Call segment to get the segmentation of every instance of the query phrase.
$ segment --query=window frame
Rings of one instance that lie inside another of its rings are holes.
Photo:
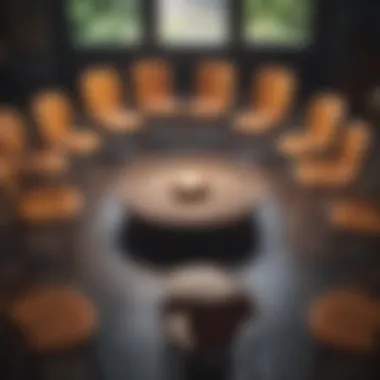
[[[304,49],[291,46],[271,44],[267,46],[257,44],[253,41],[249,43],[246,42],[244,36],[244,16],[243,18],[245,0],[226,0],[229,8],[228,27],[230,38],[226,45],[214,47],[210,46],[172,46],[157,42],[155,38],[155,32],[158,26],[157,19],[157,10],[158,1],[154,0],[141,0],[141,20],[143,32],[142,44],[126,46],[111,46],[106,48],[102,47],[91,47],[83,49],[77,49],[71,46],[69,27],[69,17],[67,11],[67,0],[57,0],[55,9],[59,7],[60,15],[57,26],[61,29],[65,41],[61,41],[74,52],[80,54],[86,53],[98,55],[102,53],[116,55],[122,51],[136,52],[149,50],[155,53],[160,52],[172,54],[180,54],[189,55],[195,53],[201,53],[205,51],[212,53],[214,52],[233,51],[237,50],[248,53],[256,52],[269,53],[276,51],[282,53],[290,53],[297,54],[302,53]],[[321,0],[306,0],[314,3],[315,11],[311,26],[313,39],[311,45],[315,44],[319,34],[318,22],[320,14],[320,6]]]
[[[241,75],[241,83],[244,84],[248,81],[255,66],[270,61],[296,66],[302,74],[305,74],[310,83],[307,87],[315,87],[315,82],[324,77],[324,72],[330,64],[336,64],[336,57],[326,57],[326,51],[331,51],[331,42],[327,35],[335,32],[335,23],[330,13],[344,7],[344,0],[339,0],[337,4],[328,0],[311,0],[314,4],[314,17],[311,24],[313,40],[307,48],[300,48],[295,46],[273,45],[264,46],[246,42],[244,38],[244,0],[227,0],[230,8],[228,23],[231,38],[225,46],[211,47],[173,47],[157,44],[155,40],[155,33],[157,25],[157,0],[141,0],[141,19],[144,36],[142,44],[117,48],[96,48],[76,49],[71,45],[66,0],[58,0],[50,3],[55,18],[53,36],[55,40],[57,69],[65,79],[74,77],[76,72],[82,67],[92,63],[107,62],[113,63],[122,67],[127,67],[130,62],[139,58],[152,56],[168,59],[176,66],[183,66],[190,67],[199,59],[210,57],[221,57],[230,58],[237,62]]]

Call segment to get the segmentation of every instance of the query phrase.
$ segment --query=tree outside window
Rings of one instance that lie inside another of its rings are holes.
[[[69,0],[68,13],[73,44],[77,47],[89,47],[123,45],[132,45],[138,43],[142,36],[140,7],[141,0]]]
[[[247,42],[251,41],[261,45],[290,45],[295,46],[299,45],[304,46],[310,43],[312,27],[312,0],[245,0],[245,7],[244,11],[245,21],[245,37]]]

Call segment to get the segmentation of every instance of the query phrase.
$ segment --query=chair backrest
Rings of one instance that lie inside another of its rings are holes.
[[[333,93],[323,93],[316,95],[309,105],[307,110],[306,119],[306,125],[310,130],[316,139],[326,142],[330,141],[333,139],[347,115],[347,107],[346,103],[342,97]]]
[[[286,117],[292,110],[296,99],[297,83],[297,79],[294,73],[289,69],[279,66],[269,66],[261,69],[254,82],[254,102],[253,106],[255,110],[263,110],[269,113],[278,119]]]
[[[7,217],[9,210],[12,214],[13,203],[18,201],[19,189],[19,182],[18,161],[14,161],[8,156],[0,155],[0,204],[2,208],[2,214],[0,217],[0,224],[8,219]]]
[[[16,109],[9,107],[0,107],[0,152],[4,155],[11,159],[18,159],[22,154],[25,150],[28,142],[27,139],[26,132],[22,117]]]
[[[168,63],[163,60],[157,59],[147,59],[135,63],[132,69],[132,79],[134,83],[136,101],[139,106],[144,106],[149,105],[159,99],[165,98],[173,96],[174,88],[172,70]]]
[[[344,135],[342,143],[342,161],[354,169],[358,169],[362,163],[365,157],[369,150],[371,141],[371,135],[370,130],[368,124],[361,120],[357,120],[350,123]]]
[[[198,68],[196,82],[196,88],[198,97],[202,99],[211,99],[220,102],[222,106],[227,107],[231,106],[234,102],[236,97],[236,71],[234,65],[228,61],[218,60],[210,60],[201,62]]]
[[[113,113],[123,107],[123,88],[121,79],[118,70],[111,66],[103,66],[101,67],[91,67],[85,70],[81,76],[80,81],[80,91],[84,107],[87,113],[95,117],[104,115],[108,113]]]
[[[345,221],[350,221],[354,224],[357,223],[361,224],[362,220],[374,227],[380,225],[380,214],[375,204],[369,200],[359,199],[348,200],[343,199],[333,202],[332,207],[331,214],[336,217]]]
[[[42,138],[48,144],[55,144],[60,142],[72,128],[74,120],[74,110],[69,97],[65,92],[57,89],[51,89],[38,93],[33,99],[31,105],[32,112]]]

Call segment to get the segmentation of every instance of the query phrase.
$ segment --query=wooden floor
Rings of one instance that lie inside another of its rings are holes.
[[[73,284],[84,290],[94,301],[100,313],[102,322],[99,338],[87,346],[67,354],[36,358],[21,347],[16,335],[10,333],[5,320],[1,332],[4,336],[0,348],[4,354],[0,359],[6,379],[80,380],[84,379],[137,380],[202,378],[215,379],[229,378],[243,380],[375,379],[380,377],[378,358],[351,355],[323,348],[309,336],[305,317],[310,304],[318,295],[337,285],[358,284],[380,296],[380,262],[377,239],[370,239],[332,231],[328,224],[325,211],[329,201],[336,193],[310,191],[298,187],[289,176],[289,164],[276,155],[272,147],[273,136],[260,141],[236,136],[227,131],[226,122],[193,126],[177,120],[173,121],[152,122],[152,131],[136,138],[109,139],[107,152],[101,157],[76,170],[73,181],[86,193],[87,207],[84,217],[73,226],[62,226],[45,230],[16,229],[7,234],[10,251],[4,249],[0,271],[2,294],[8,293],[11,285],[15,294],[34,283],[56,282]],[[237,340],[227,361],[222,355],[216,359],[216,365],[186,365],[181,355],[166,345],[163,333],[160,307],[163,296],[162,278],[165,274],[135,264],[128,253],[122,251],[119,242],[121,222],[128,213],[115,190],[126,165],[136,157],[153,151],[168,154],[192,153],[196,155],[213,152],[237,159],[259,164],[260,169],[267,174],[270,190],[251,217],[258,218],[260,227],[260,243],[258,248],[237,265],[229,268],[241,278],[258,309],[258,316]],[[364,179],[359,191],[373,195],[376,187]]]

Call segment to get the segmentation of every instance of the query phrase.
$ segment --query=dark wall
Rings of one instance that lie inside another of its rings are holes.
[[[353,18],[354,22],[354,32],[349,42],[349,46],[344,72],[343,84],[352,101],[353,107],[358,113],[369,115],[377,112],[380,116],[380,100],[375,101],[374,97],[376,88],[380,89],[380,2],[369,0],[363,0],[360,2],[356,2],[354,10],[356,17]],[[378,108],[376,112],[375,108]]]
[[[47,0],[6,0],[1,2],[2,6],[0,13],[3,17],[0,29],[0,40],[3,40],[6,47],[7,57],[1,64],[0,75],[2,81],[1,86],[1,100],[14,103],[18,105],[24,103],[30,93],[34,92],[40,86],[58,80],[54,63],[55,57],[52,47],[54,43],[54,30]]]

